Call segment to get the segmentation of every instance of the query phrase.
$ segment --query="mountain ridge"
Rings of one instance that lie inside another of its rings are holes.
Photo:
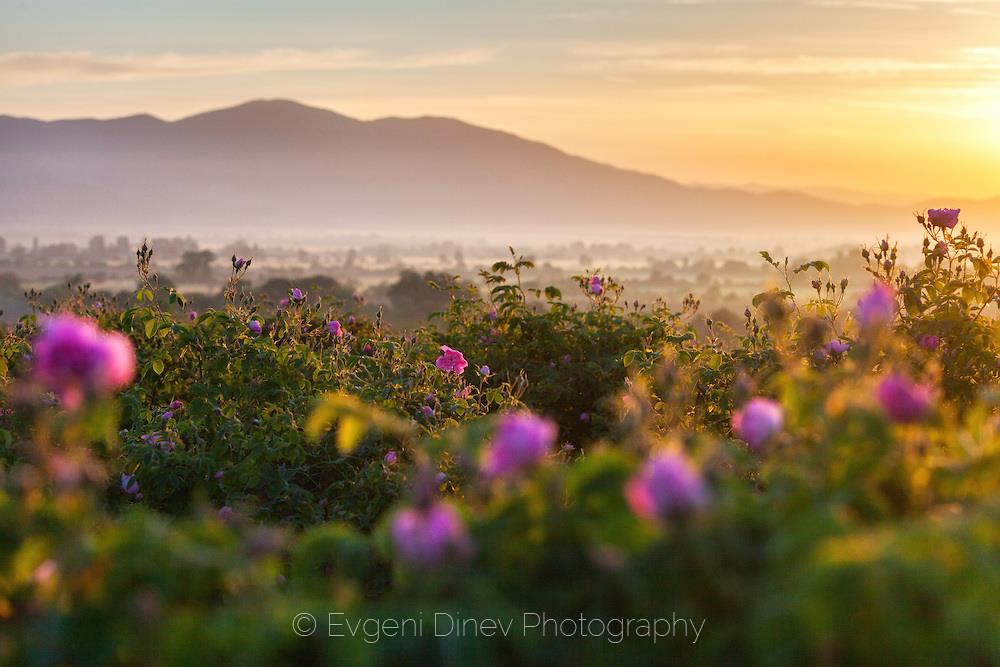
[[[305,228],[349,230],[356,226],[389,230],[481,225],[560,232],[606,231],[609,225],[625,232],[689,230],[693,226],[713,231],[802,231],[804,225],[858,229],[874,224],[893,225],[900,207],[846,204],[794,191],[751,192],[734,188],[685,185],[659,175],[612,166],[510,133],[440,116],[398,117],[363,120],[285,99],[255,100],[170,121],[145,113],[110,119],[77,118],[45,121],[0,115],[0,219],[13,224],[187,224],[215,229],[273,227],[276,221]]]

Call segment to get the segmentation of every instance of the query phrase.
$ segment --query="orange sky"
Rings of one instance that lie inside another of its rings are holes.
[[[1000,0],[595,0],[489,3],[411,3],[376,0],[365,2],[180,0],[140,3],[112,0],[89,2],[0,0],[0,113],[41,117],[112,116],[145,111],[169,118],[261,97],[290,98],[364,118],[388,115],[448,115],[548,142],[570,152],[688,182],[819,190],[845,196],[844,190],[876,193],[886,199],[941,195],[1000,196]]]

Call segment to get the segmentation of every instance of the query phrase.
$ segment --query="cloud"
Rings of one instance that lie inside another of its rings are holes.
[[[270,49],[255,52],[191,53],[162,53],[113,55],[88,52],[16,52],[0,53],[0,87],[13,87],[73,81],[124,81],[149,79],[197,77],[270,72],[313,72],[355,70],[412,70],[432,68],[472,66],[489,62],[493,58],[494,50],[482,49],[417,53],[395,56],[386,56],[359,49],[339,49],[312,51],[297,49]]]
[[[970,76],[980,78],[1000,78],[1000,48],[968,48],[957,51],[949,58],[916,58],[793,54],[783,55],[762,55],[734,46],[697,46],[688,51],[680,44],[620,45],[597,44],[591,47],[574,47],[570,52],[579,59],[581,67],[586,70],[619,73],[662,73],[666,74],[741,77],[817,77],[830,76],[845,79],[857,79],[911,76]]]

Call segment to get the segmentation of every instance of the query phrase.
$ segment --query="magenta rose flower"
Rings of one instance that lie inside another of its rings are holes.
[[[857,319],[864,328],[873,328],[889,324],[895,316],[897,307],[895,290],[890,286],[877,280],[870,290],[859,299],[857,309]]]
[[[542,462],[551,450],[557,435],[557,427],[555,423],[527,412],[506,414],[500,417],[492,438],[483,453],[481,468],[486,477],[501,477],[519,473]]]
[[[385,454],[384,459],[385,463],[390,466],[396,464],[398,457],[396,451],[390,450]]]
[[[443,344],[440,349],[441,353],[435,364],[439,369],[447,373],[454,373],[458,375],[462,374],[468,365],[467,361],[462,353]]]
[[[255,335],[260,335],[262,332],[262,326],[259,320],[251,320],[248,324],[249,330]]]
[[[752,450],[759,451],[763,445],[782,429],[784,420],[783,409],[777,402],[763,397],[755,397],[750,400],[738,411],[732,415],[731,421],[733,430],[736,435],[747,443]]]
[[[933,389],[926,385],[918,384],[899,374],[893,374],[881,381],[876,390],[878,400],[889,419],[899,423],[911,423],[919,421],[924,418],[931,408],[933,397]]]
[[[957,224],[959,220],[959,216],[961,209],[951,209],[944,208],[940,209],[929,209],[927,212],[927,220],[932,225],[944,228],[953,229]]]
[[[328,330],[331,335],[338,338],[343,336],[344,334],[342,327],[340,322],[335,320],[327,323]]]
[[[132,381],[135,373],[135,353],[131,341],[121,333],[102,331],[95,322],[69,315],[58,315],[47,318],[34,344],[32,373],[33,379],[47,391],[55,393],[63,405],[70,409],[78,408],[88,396],[110,393],[122,389]]]
[[[648,519],[664,518],[687,513],[705,504],[708,499],[708,492],[699,472],[683,453],[657,453],[648,459],[626,484],[624,492],[627,503],[637,516]]]
[[[290,290],[290,297],[293,302],[300,302],[305,299],[305,295],[302,290],[296,287]]]
[[[395,553],[403,561],[409,565],[425,569],[432,569],[440,566],[451,560],[467,556],[471,550],[471,543],[465,526],[458,512],[451,505],[435,502],[426,508],[410,507],[398,511],[391,521],[390,534]]]
[[[594,274],[590,279],[588,285],[588,289],[591,294],[598,296],[602,294],[604,290],[603,286],[603,282],[600,276]]]
[[[845,342],[836,339],[828,342],[825,347],[828,353],[836,355],[844,354],[849,348],[849,344]]]
[[[936,350],[940,345],[940,338],[937,336],[929,334],[924,334],[919,341],[920,346],[930,351]]]
[[[948,254],[948,246],[946,242],[942,240],[937,243],[933,252],[933,254],[939,257],[946,257]]]

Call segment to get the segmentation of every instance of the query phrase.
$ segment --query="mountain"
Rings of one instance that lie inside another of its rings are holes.
[[[611,167],[506,133],[440,117],[388,118],[363,121],[289,101],[257,101],[168,122],[146,114],[101,121],[90,119],[49,121],[0,116],[0,225],[135,231],[143,233],[198,229],[279,235],[284,231],[439,229],[572,232],[793,231],[860,229],[899,221],[900,210],[851,205],[793,192],[763,192],[686,186],[657,176]]]

